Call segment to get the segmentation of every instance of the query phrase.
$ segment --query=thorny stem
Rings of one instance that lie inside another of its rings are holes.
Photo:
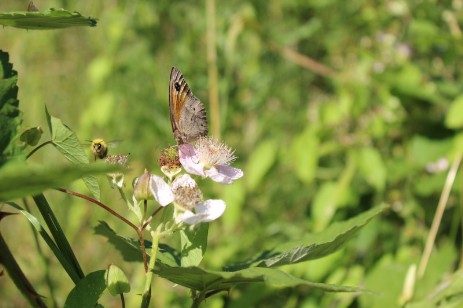
[[[146,251],[143,234],[141,229],[140,227],[139,237],[141,248],[143,258],[143,262],[145,271],[146,274],[148,271],[148,266],[147,262]]]
[[[144,230],[149,223],[150,223],[152,219],[158,212],[164,208],[164,207],[160,206],[162,207],[160,207],[153,212],[148,218],[143,225],[142,224],[141,230]]]
[[[136,231],[139,239],[144,263],[145,272],[147,272],[148,268],[146,256],[146,251],[144,243],[143,230],[147,223],[141,227],[137,227],[131,222],[104,204],[97,200],[88,196],[63,188],[57,188],[57,190],[72,195],[76,196],[91,202],[101,207],[107,211],[127,224]]]
[[[26,159],[27,159],[33,155],[36,151],[48,144],[52,144],[54,143],[50,140],[48,141],[47,141],[41,144],[32,150],[26,157]]]
[[[140,232],[138,228],[131,222],[110,208],[99,201],[95,199],[85,195],[66,189],[62,188],[57,188],[57,190],[72,195],[76,196],[91,202],[99,206],[107,211],[124,222],[132,228],[138,233]]]

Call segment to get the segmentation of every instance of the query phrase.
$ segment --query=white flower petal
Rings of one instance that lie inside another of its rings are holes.
[[[186,211],[178,218],[182,221],[190,225],[199,223],[204,222],[209,222],[214,220],[220,217],[224,213],[226,206],[225,202],[222,200],[207,200],[202,202],[195,206],[196,213],[192,213],[191,211]]]
[[[205,176],[204,171],[204,164],[200,162],[198,157],[193,146],[190,144],[183,144],[179,145],[179,158],[180,162],[185,170],[190,173],[202,176]]]
[[[197,185],[193,178],[189,175],[188,174],[184,174],[182,175],[177,177],[172,184],[172,190],[175,190],[179,188],[180,187],[186,187],[193,188]]]
[[[233,180],[240,179],[243,175],[243,173],[241,169],[236,168],[226,165],[218,165],[220,166],[210,168],[210,169],[205,171],[206,176],[210,177],[213,181],[224,184],[231,184]]]
[[[214,220],[220,217],[225,212],[226,206],[225,202],[223,200],[217,199],[212,199],[199,203],[196,207],[195,205],[195,210],[197,215],[207,215],[206,222]]]
[[[163,178],[156,175],[152,175],[151,178],[150,189],[156,200],[163,207],[174,201],[174,196],[172,190],[168,184],[163,180]]]

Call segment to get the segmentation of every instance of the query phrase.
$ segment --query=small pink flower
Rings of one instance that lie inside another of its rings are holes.
[[[177,220],[191,225],[203,222],[209,222],[218,218],[224,213],[226,206],[225,202],[222,200],[209,200],[203,201],[201,192],[197,186],[195,181],[187,174],[179,176],[172,182],[172,187],[167,184],[161,177],[154,175],[151,176],[151,190],[156,200],[161,206],[165,206],[173,202],[181,212],[177,217]]]
[[[235,180],[241,178],[243,174],[242,170],[229,166],[229,164],[235,160],[234,151],[228,147],[226,145],[211,137],[200,137],[194,145],[188,144],[183,144],[179,145],[179,158],[183,167],[187,172],[205,177],[210,177],[213,181],[225,184],[231,184]]]

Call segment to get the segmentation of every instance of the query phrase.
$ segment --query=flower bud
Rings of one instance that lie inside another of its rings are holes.
[[[134,195],[135,199],[140,200],[148,200],[153,199],[153,196],[150,189],[151,175],[145,168],[145,173],[137,179],[137,180],[134,186]]]

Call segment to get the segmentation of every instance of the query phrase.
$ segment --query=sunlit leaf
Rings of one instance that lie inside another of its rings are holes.
[[[332,292],[351,292],[362,291],[362,289],[354,287],[334,285],[313,282],[295,277],[285,272],[276,269],[259,267],[257,268],[249,268],[237,271],[231,272],[212,271],[203,269],[196,267],[187,267],[189,268],[167,266],[157,261],[154,272],[160,276],[180,285],[202,292],[218,290],[226,290],[237,285],[249,283],[264,283],[268,286],[279,288],[293,287],[298,286],[306,286]]]
[[[452,102],[447,112],[445,120],[445,123],[447,127],[455,129],[463,127],[463,95],[460,95]]]
[[[310,183],[314,177],[317,166],[319,151],[318,153],[319,140],[317,134],[317,129],[314,127],[309,125],[300,135],[296,137],[292,145],[292,153],[293,161],[292,159],[293,166],[295,173],[299,178],[302,181],[306,183]]]
[[[79,165],[84,165],[89,164],[89,159],[74,132],[59,119],[54,117],[49,114],[47,108],[45,109],[47,120],[52,138],[53,145],[64,155],[64,157],[73,163]],[[96,176],[91,175],[82,177],[84,182],[94,197],[98,200],[100,199],[100,189]]]
[[[240,265],[235,266],[232,268],[241,268],[253,266],[266,267],[272,267],[296,263],[321,258],[336,251],[346,244],[355,234],[373,218],[388,208],[384,205],[372,209],[346,221],[333,224],[325,230],[315,234],[308,235],[301,239],[290,241],[272,249],[263,252],[254,259]]]
[[[259,185],[270,168],[275,162],[278,145],[274,141],[268,140],[269,141],[264,141],[256,146],[251,155],[249,159],[245,170],[246,176],[246,183],[248,190],[252,191]]]
[[[3,166],[0,170],[0,200],[7,200],[34,195],[39,193],[45,190],[64,186],[75,180],[88,175],[101,173],[105,173],[118,170],[118,167],[105,165],[95,164],[86,166],[68,165],[62,166],[41,164],[39,165],[28,164],[21,162],[13,162]]]
[[[361,172],[366,181],[376,189],[376,190],[381,191],[384,189],[386,182],[387,171],[382,158],[378,150],[372,147],[365,147],[360,150],[358,158],[358,165]]]
[[[209,224],[207,223],[202,223],[192,228],[187,228],[180,231],[181,245],[181,263],[182,267],[195,266],[199,265],[205,253],[207,248],[207,244]]]
[[[118,267],[113,264],[111,264],[108,268],[106,272],[106,284],[109,292],[114,296],[124,293],[130,292],[130,285],[128,280],[126,276],[122,270]]]
[[[96,19],[89,17],[85,17],[77,12],[72,12],[62,9],[49,8],[43,12],[27,12],[29,11],[16,12],[0,13],[0,25],[26,29],[36,29],[40,30],[51,29],[57,29],[80,26],[87,26],[94,27],[97,23]]]

